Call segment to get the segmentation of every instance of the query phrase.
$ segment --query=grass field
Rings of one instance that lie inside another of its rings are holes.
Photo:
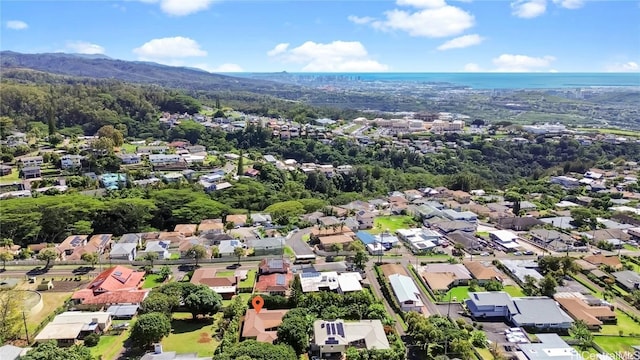
[[[287,246],[285,246],[284,249],[284,255],[290,258],[294,258],[295,257],[295,253],[293,251],[291,247]]]
[[[63,305],[68,298],[73,294],[69,292],[41,292],[42,296],[43,304],[42,310],[28,318],[27,325],[30,334],[32,334],[33,330],[39,325],[51,314],[58,308]]]
[[[132,154],[136,153],[137,149],[137,145],[132,144],[128,143],[126,143],[121,146],[120,145],[120,150],[125,152],[128,154]]]
[[[524,297],[525,295],[522,291],[522,289],[517,286],[512,285],[508,285],[504,287],[504,291],[508,293],[510,296],[515,297]]]
[[[129,335],[129,330],[126,330],[118,335],[105,335],[101,336],[98,344],[94,347],[90,348],[91,354],[95,357],[99,359],[106,360],[115,360],[123,349],[124,347],[124,343],[127,339]]]
[[[627,352],[634,352],[632,347],[638,344],[640,339],[632,337],[606,336],[594,336],[594,342],[600,346],[606,353]]]
[[[414,227],[415,223],[412,217],[408,216],[384,216],[382,217],[376,217],[374,220],[374,228],[368,231],[372,233],[372,234],[376,234],[385,231],[392,233],[399,229]]]
[[[205,357],[212,357],[215,349],[219,343],[213,336],[216,330],[214,325],[217,319],[222,316],[222,312],[217,314],[212,318],[194,320],[191,319],[191,314],[187,313],[174,313],[172,321],[172,330],[170,335],[162,340],[163,351],[175,351],[178,353],[190,353],[197,352],[198,356]]]
[[[222,300],[222,303],[223,307],[226,307],[232,304],[235,299],[235,297],[240,297],[244,302],[248,303],[249,300],[252,296],[252,294],[246,293],[241,293],[235,296],[234,295],[234,299],[228,300]]]
[[[634,320],[624,313],[616,309],[617,320],[617,324],[613,325],[603,325],[599,333],[605,335],[614,335],[618,336],[621,329],[624,335],[628,335],[631,333],[640,333],[640,324],[633,321]],[[638,339],[638,344],[640,344],[640,339]]]
[[[144,280],[143,287],[144,288],[153,288],[161,285],[162,281],[160,280],[160,276],[156,274],[150,274],[152,275],[147,275]]]
[[[252,289],[254,285],[256,280],[257,271],[254,269],[250,269],[247,274],[247,278],[246,279],[241,281],[239,285],[240,288],[251,287]]]
[[[597,129],[591,128],[579,128],[575,129],[578,131],[593,132],[597,132],[605,134],[612,134],[624,136],[639,137],[640,137],[640,132],[631,130],[626,130],[610,128],[601,128]]]
[[[484,348],[476,348],[478,347],[475,348],[476,352],[480,355],[481,360],[493,360],[494,358],[494,357],[488,349]]]
[[[19,175],[19,171],[15,168],[14,168],[11,174],[10,174],[4,176],[0,176],[0,183],[4,184],[8,183],[12,183],[20,180]]]

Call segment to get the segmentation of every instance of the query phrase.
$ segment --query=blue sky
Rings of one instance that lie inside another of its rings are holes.
[[[153,61],[171,65],[197,67],[214,72],[248,71],[253,72],[289,71],[294,72],[411,72],[514,71],[569,72],[640,71],[640,3],[636,0],[608,1],[578,0],[397,0],[393,1],[269,0],[204,0],[50,1],[10,0],[0,2],[1,29],[0,49],[29,53],[56,52],[103,54],[117,59]]]

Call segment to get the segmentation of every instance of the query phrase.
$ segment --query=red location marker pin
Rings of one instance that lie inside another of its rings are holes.
[[[259,313],[263,307],[264,305],[264,301],[262,297],[258,295],[259,296],[255,296],[252,300],[252,305],[256,312],[257,313]]]

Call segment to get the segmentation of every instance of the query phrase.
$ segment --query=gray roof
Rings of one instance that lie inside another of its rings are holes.
[[[629,289],[635,288],[635,284],[640,284],[640,274],[630,270],[625,270],[613,273],[612,274],[620,284],[622,284]]]
[[[283,237],[265,237],[267,238],[255,239],[247,240],[246,243],[248,247],[258,249],[266,249],[281,248],[285,245],[285,241]]]
[[[110,250],[110,255],[127,255],[131,254],[133,250],[137,248],[137,244],[135,243],[118,243],[113,245],[111,252]]]
[[[111,305],[107,310],[107,312],[113,314],[111,315],[117,317],[128,316],[132,316],[136,314],[138,310],[139,306],[137,305]]]
[[[508,293],[500,291],[501,292],[473,292],[469,293],[469,297],[472,302],[478,306],[507,306],[510,313],[514,313],[518,311],[513,304],[511,297]]]
[[[133,243],[135,244],[139,242],[141,238],[140,234],[132,233],[128,233],[122,235],[118,243]]]
[[[582,358],[578,352],[570,346],[556,334],[536,334],[541,343],[536,343],[520,344],[519,347],[528,360],[580,360]]]
[[[420,300],[419,294],[420,292],[411,278],[407,276],[399,274],[394,274],[389,277],[389,282],[392,287],[394,292],[400,303],[403,303],[407,301],[419,302]]]
[[[567,315],[558,305],[555,300],[545,297],[532,297],[528,298],[517,298],[513,299],[513,303],[518,310],[518,314],[513,315],[513,319],[520,325],[527,324],[555,324],[560,323],[573,322],[572,318]]]
[[[0,359],[5,360],[14,360],[19,358],[23,352],[23,351],[28,350],[23,348],[22,348],[11,345],[5,345],[0,347]]]

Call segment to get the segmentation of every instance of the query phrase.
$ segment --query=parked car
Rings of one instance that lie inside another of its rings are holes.
[[[228,265],[226,268],[226,269],[233,270],[237,269],[242,265],[237,263],[236,264]]]
[[[534,255],[534,252],[529,250],[530,251],[526,251],[522,253],[525,255]]]

